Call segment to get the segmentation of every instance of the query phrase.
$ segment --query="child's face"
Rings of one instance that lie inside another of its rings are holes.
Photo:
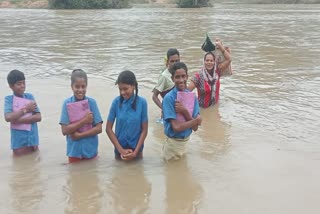
[[[120,94],[126,101],[128,99],[134,94],[135,86],[133,85],[123,83],[119,83],[118,85]]]
[[[71,86],[75,97],[76,97],[77,100],[83,100],[85,96],[86,92],[87,86],[86,80],[83,78],[76,78],[75,82],[71,84],[73,85]]]
[[[25,85],[25,80],[20,80],[22,81],[18,81],[12,85],[10,85],[10,87],[14,93],[14,94],[18,96],[22,96],[25,91],[26,83]]]
[[[167,67],[170,68],[175,62],[179,62],[180,60],[180,59],[179,55],[175,54],[175,55],[170,56],[168,60],[167,61]]]
[[[182,91],[182,90],[186,89],[186,85],[188,77],[187,73],[184,69],[180,68],[182,69],[177,69],[175,72],[174,76],[172,78],[173,81],[178,90]]]

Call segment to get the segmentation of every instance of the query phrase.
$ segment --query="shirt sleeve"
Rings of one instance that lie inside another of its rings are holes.
[[[68,117],[67,109],[66,104],[67,106],[67,101],[64,101],[62,108],[60,120],[60,124],[62,125],[66,125],[70,124],[69,115]]]
[[[114,122],[116,117],[116,115],[117,103],[118,103],[116,99],[114,99],[110,108],[108,116],[107,121],[112,122]]]
[[[176,119],[175,102],[175,100],[170,96],[165,96],[163,101],[162,104],[163,116],[164,120]]]
[[[142,99],[143,103],[142,101],[142,116],[141,114],[142,120],[141,119],[142,123],[147,122],[148,120],[148,110],[147,103],[145,99]]]
[[[13,100],[13,98],[12,100],[13,96],[7,96],[5,97],[4,108],[4,114],[13,112],[13,108],[12,104]]]
[[[90,109],[93,114],[93,124],[95,125],[99,123],[102,123],[103,122],[102,119],[100,112],[98,108],[98,106],[95,100],[93,99],[91,99],[90,102]]]
[[[166,78],[162,75],[160,75],[158,79],[158,81],[154,89],[158,90],[159,92],[163,92],[165,88],[166,84]]]

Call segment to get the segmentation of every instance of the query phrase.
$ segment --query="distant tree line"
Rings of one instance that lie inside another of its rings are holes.
[[[119,9],[120,8],[125,8],[129,7],[129,0],[48,0],[49,3],[49,7],[53,9],[100,9],[115,8]]]
[[[183,8],[189,8],[200,7],[204,7],[211,6],[210,1],[208,0],[178,0],[177,3],[178,7]]]

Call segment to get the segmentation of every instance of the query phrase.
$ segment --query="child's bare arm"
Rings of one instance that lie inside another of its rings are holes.
[[[37,113],[36,113],[29,117],[22,117],[18,118],[15,122],[17,123],[24,124],[31,124],[36,122],[40,122],[42,118],[41,117],[41,113],[39,112]]]
[[[142,131],[137,145],[133,152],[134,153],[132,153],[125,157],[129,158],[127,159],[130,160],[136,158],[139,152],[142,145],[143,145],[147,135],[148,131],[148,122],[144,122],[142,125]]]
[[[197,131],[199,126],[200,124],[201,126],[202,120],[202,119],[200,115],[199,115],[195,118],[198,119],[198,124],[192,127],[193,132],[194,131]]]
[[[19,120],[24,114],[28,113],[37,111],[36,110],[37,106],[36,102],[32,101],[29,103],[23,108],[18,111],[7,113],[5,115],[5,120],[8,122],[26,123],[29,123],[27,122],[20,122],[16,120]],[[38,122],[37,120],[36,122]],[[40,117],[41,119],[41,116]]]
[[[95,124],[97,125],[92,128],[84,132],[79,132],[77,131],[73,133],[70,135],[73,140],[77,140],[82,138],[96,135],[101,133],[102,131],[102,122],[97,124]]]
[[[192,128],[195,126],[199,126],[201,123],[201,118],[197,118],[199,117],[196,118],[188,121],[183,122],[172,119],[170,122],[175,133],[176,132],[181,132],[187,129]]]
[[[68,135],[72,134],[82,127],[86,124],[89,124],[93,122],[93,116],[92,112],[89,112],[85,117],[78,121],[74,123],[66,125],[65,124],[61,124],[61,128],[63,135]]]
[[[106,132],[111,142],[121,155],[124,156],[129,155],[127,154],[134,152],[130,149],[123,149],[118,140],[113,130],[112,131],[113,125],[115,123],[108,121],[107,120],[106,128]]]

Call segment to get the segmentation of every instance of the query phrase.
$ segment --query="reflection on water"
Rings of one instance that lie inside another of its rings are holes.
[[[96,160],[92,160],[86,162],[73,164],[69,164],[69,174],[66,175],[66,186],[64,187],[64,191],[66,195],[66,204],[65,213],[72,214],[70,213],[79,214],[83,214],[98,213],[101,207],[101,200],[102,192],[97,170],[96,165],[97,164]]]
[[[197,137],[200,138],[199,146],[200,146],[199,150],[202,157],[206,159],[210,159],[222,153],[225,153],[231,145],[229,141],[230,129],[230,125],[222,121],[221,116],[219,112],[219,105],[217,105],[212,108],[205,109],[201,109],[201,116],[203,119],[202,123],[197,133]]]
[[[44,196],[43,177],[40,172],[41,165],[39,153],[38,152],[34,154],[30,154],[22,157],[16,157],[12,158],[12,163],[11,176],[9,184],[11,191],[11,206],[15,213],[29,213],[36,212]]]
[[[115,213],[123,214],[130,213],[146,213],[148,209],[150,198],[152,188],[150,183],[147,179],[144,174],[144,168],[140,161],[130,163],[126,163],[118,161],[115,168],[112,173],[113,173],[109,188],[110,195],[112,199],[113,208]]]
[[[197,178],[195,178],[189,168],[188,163],[186,158],[182,158],[181,160],[177,161],[169,162],[166,166],[165,174],[166,190],[166,213],[171,214],[175,214],[179,213],[183,214],[188,213],[198,213],[198,208],[201,202],[202,193],[202,189],[201,185],[197,182]]]

